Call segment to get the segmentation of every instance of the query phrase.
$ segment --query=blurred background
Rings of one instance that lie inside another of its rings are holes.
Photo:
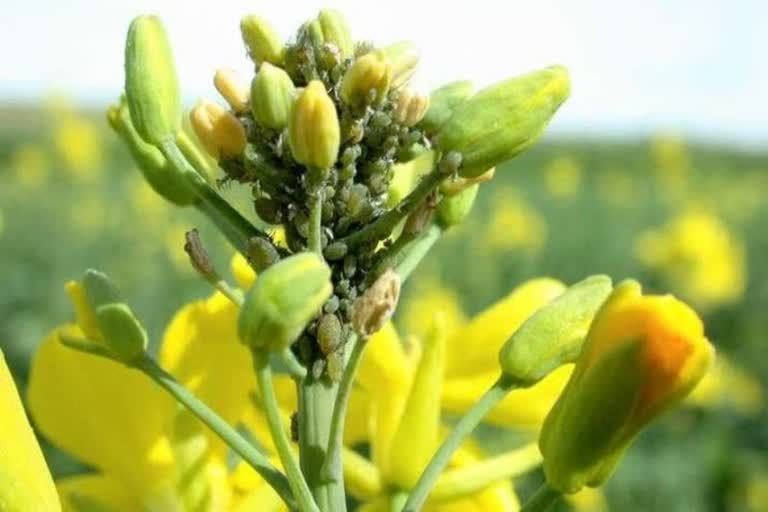
[[[179,1],[35,1],[5,6],[0,39],[0,343],[23,390],[30,354],[48,330],[73,317],[62,284],[92,266],[112,274],[156,339],[177,307],[210,291],[190,269],[183,248],[184,231],[196,226],[221,263],[232,253],[198,213],[170,208],[144,183],[125,150],[106,126],[103,111],[121,93],[123,37],[131,17],[151,11],[163,16],[173,44],[187,105],[200,96],[214,97],[212,73],[222,65],[250,72],[237,25],[242,14],[257,12],[269,18],[285,37],[324,6],[343,10],[357,38],[381,44],[409,38],[422,48],[422,62],[415,84],[424,92],[453,79],[471,79],[481,86],[521,72],[559,62],[571,68],[574,91],[541,144],[498,170],[493,183],[483,186],[470,220],[446,236],[408,287],[397,321],[404,332],[419,333],[419,312],[437,306],[462,319],[483,309],[529,277],[547,275],[572,283],[593,272],[640,279],[649,291],[671,291],[696,306],[724,363],[687,404],[642,435],[605,489],[611,511],[768,511],[768,417],[764,397],[768,374],[768,228],[768,61],[757,52],[768,47],[768,4],[756,1],[601,2],[588,0],[553,0],[520,4],[477,1],[452,5],[390,0],[386,2],[230,2],[201,6]],[[80,471],[78,464],[50,446],[45,451],[56,476]],[[485,432],[487,445],[505,442],[499,432]],[[223,193],[238,202],[245,192],[234,187]],[[534,474],[522,485],[529,489],[542,477]]]

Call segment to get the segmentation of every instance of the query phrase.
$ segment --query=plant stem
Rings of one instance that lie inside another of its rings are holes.
[[[404,510],[403,508],[406,501],[408,497],[407,493],[400,491],[393,494],[390,499],[390,512],[400,512]]]
[[[200,201],[195,206],[212,221],[239,252],[246,254],[246,245],[248,240],[253,237],[259,237],[269,240],[268,235],[256,227],[246,219],[225,200],[199,175],[183,155],[175,141],[169,140],[162,143],[159,148],[163,154],[178,171],[183,173],[188,183],[199,197]]]
[[[387,237],[402,219],[411,214],[418,206],[448,175],[442,173],[434,169],[432,172],[423,177],[415,189],[396,206],[362,229],[340,239],[348,248],[352,249],[364,243],[375,243]]]
[[[317,378],[309,371],[306,378],[299,384],[299,440],[301,468],[318,505],[322,512],[346,512],[346,503],[343,479],[336,482],[327,482],[321,476],[321,469],[328,455],[327,448],[329,442],[331,418],[334,403],[338,390],[338,384],[332,382],[326,378]]]
[[[284,501],[290,509],[295,509],[296,505],[288,480],[280,471],[275,468],[265,455],[260,452],[225,421],[164,370],[149,356],[145,356],[137,362],[134,367],[141,371],[163,388],[222,439],[236,453],[264,478]]]
[[[424,232],[420,236],[406,244],[393,262],[393,267],[403,283],[407,279],[420,262],[439,239],[443,231],[439,226],[433,224]]]
[[[544,512],[551,509],[551,507],[563,496],[560,492],[552,488],[545,482],[537,491],[523,506],[520,510],[520,512]]]
[[[317,190],[314,198],[311,199],[312,202],[309,217],[309,229],[307,243],[308,251],[319,253],[322,257],[322,245],[321,241],[322,223],[322,216],[323,194],[322,190]]]
[[[305,480],[298,463],[293,454],[288,436],[283,428],[279,407],[274,391],[268,354],[262,354],[254,351],[253,356],[255,370],[269,429],[282,464],[286,471],[290,485],[299,507],[302,512],[319,512],[319,508],[314,501],[312,494]]]
[[[321,478],[331,482],[337,482],[343,479],[343,469],[341,455],[341,451],[343,444],[345,419],[350,395],[359,364],[367,339],[356,339],[351,337],[348,343],[352,343],[352,349],[339,385],[339,390],[334,405],[332,415],[327,456],[321,469]]]
[[[516,387],[516,381],[503,373],[499,378],[456,424],[451,432],[437,451],[422,474],[403,508],[403,512],[418,512],[424,504],[438,478],[450,461],[453,454],[463,441],[474,429],[489,411],[512,390]]]

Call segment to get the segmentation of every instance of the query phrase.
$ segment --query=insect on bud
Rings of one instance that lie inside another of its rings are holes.
[[[235,116],[220,106],[207,100],[201,100],[198,104],[190,113],[190,120],[195,133],[202,144],[212,157],[219,159],[230,158],[243,154],[246,144],[246,137],[245,128]]]
[[[250,93],[246,82],[243,77],[233,70],[229,69],[218,69],[214,76],[214,85],[217,90],[235,112],[241,113],[246,111],[248,107],[249,97]]]
[[[241,20],[240,27],[243,40],[247,47],[252,60],[258,65],[264,62],[269,62],[275,65],[282,65],[284,58],[284,46],[274,30],[263,18],[257,15],[248,15]]]
[[[295,160],[305,166],[320,169],[330,168],[337,160],[340,142],[340,127],[335,105],[328,95],[322,82],[318,80],[313,80],[299,93],[291,109],[288,126],[288,135],[291,151]]]
[[[328,9],[324,9],[320,11],[317,19],[323,36],[324,43],[329,43],[335,45],[339,50],[344,59],[351,57],[354,50],[354,44],[346,21],[341,13],[335,10]]]
[[[296,89],[288,74],[282,69],[265,61],[261,66],[252,83],[251,90],[251,105],[253,116],[261,125],[274,130],[281,130],[287,126],[294,95]]]
[[[390,88],[392,77],[392,66],[389,60],[382,51],[374,51],[357,58],[346,72],[341,85],[341,98],[349,105],[358,106],[380,103],[386,96]]]
[[[393,315],[399,298],[401,282],[400,278],[392,269],[388,269],[357,299],[352,319],[352,325],[355,331],[362,337],[368,337],[379,331]]]
[[[405,89],[400,91],[394,113],[396,121],[406,126],[413,126],[421,121],[429,108],[430,98],[426,96],[417,93],[409,89]]]
[[[392,78],[391,87],[398,88],[410,81],[417,68],[419,62],[420,56],[418,48],[412,43],[408,41],[403,41],[390,45],[382,50],[392,65]]]

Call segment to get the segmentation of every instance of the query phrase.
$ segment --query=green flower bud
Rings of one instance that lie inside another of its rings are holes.
[[[328,95],[322,82],[318,80],[313,80],[299,93],[291,109],[288,126],[288,137],[291,151],[295,160],[308,167],[323,169],[330,168],[337,160],[340,142],[340,127],[335,105]]]
[[[241,20],[240,27],[243,40],[248,49],[250,57],[257,65],[263,62],[269,62],[275,65],[282,65],[284,60],[284,45],[271,26],[261,17],[257,15],[248,15]]]
[[[390,45],[382,50],[391,63],[392,67],[392,76],[391,87],[397,88],[407,83],[411,78],[415,72],[419,62],[420,56],[418,48],[412,43],[408,41],[403,41]]]
[[[335,10],[323,9],[318,16],[318,20],[323,36],[324,42],[333,44],[340,50],[341,56],[345,59],[351,57],[354,51],[354,44],[346,21],[341,13]]]
[[[460,174],[464,177],[473,177],[519,154],[537,140],[557,110],[569,95],[570,83],[567,70],[561,66],[553,66],[548,68],[523,75],[491,86],[479,92],[456,108],[450,119],[443,124],[437,132],[439,148],[445,151],[457,151],[463,154],[463,162]]]
[[[429,133],[435,132],[452,116],[455,109],[470,97],[474,88],[473,84],[469,81],[457,81],[445,85],[433,91],[430,96],[430,106],[419,126]]]
[[[205,100],[201,100],[190,113],[190,121],[194,131],[203,146],[210,155],[217,159],[231,158],[242,155],[247,143],[245,129],[241,122],[234,115],[215,103]]]
[[[132,121],[137,131],[144,140],[155,145],[174,137],[181,127],[181,106],[178,82],[171,48],[160,19],[154,16],[139,16],[132,21],[127,36],[125,50],[125,91]]]
[[[305,252],[284,259],[265,270],[247,293],[239,315],[238,330],[241,340],[255,350],[281,351],[291,345],[298,337],[312,318],[317,315],[325,302],[332,295],[331,270],[316,253]]]
[[[249,97],[249,91],[247,86],[247,82],[244,82],[243,77],[233,70],[229,69],[218,69],[214,76],[214,86],[235,112],[241,113],[246,111],[248,107]]]
[[[370,103],[379,103],[385,98],[390,88],[392,77],[392,65],[386,55],[381,51],[374,51],[357,58],[346,72],[341,85],[341,97],[348,105],[360,106]]]
[[[533,385],[561,365],[575,361],[578,357],[591,322],[598,310],[612,290],[611,278],[596,274],[570,287],[560,296],[534,313],[507,341],[500,351],[499,360],[503,371],[525,385]]]
[[[460,224],[467,216],[471,210],[477,195],[479,185],[475,184],[466,188],[462,191],[454,196],[446,197],[439,203],[437,210],[438,219],[444,228],[448,228]]]
[[[265,61],[261,66],[252,83],[251,90],[251,107],[254,118],[263,126],[276,130],[281,130],[287,126],[288,120],[295,91],[294,83],[283,69],[273,65]]]
[[[124,141],[144,178],[154,191],[173,204],[180,206],[185,206],[193,204],[198,200],[197,196],[188,184],[186,178],[175,168],[169,164],[159,149],[143,140],[136,130],[131,120],[128,106],[124,100],[118,105],[114,105],[107,111],[108,121],[111,127]]]
[[[123,303],[113,303],[96,308],[95,313],[103,337],[106,343],[119,360],[126,362],[135,361],[145,353],[148,341],[146,332],[127,304]]]

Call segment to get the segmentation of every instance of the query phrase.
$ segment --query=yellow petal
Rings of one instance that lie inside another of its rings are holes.
[[[2,351],[0,351],[0,509],[9,511],[40,510],[58,511],[60,506],[50,473],[26,415],[9,369],[6,364]]]
[[[349,446],[368,441],[373,427],[371,420],[370,396],[359,388],[354,387],[351,392],[345,420],[344,444]]]
[[[243,255],[238,252],[233,257],[230,264],[231,271],[239,287],[243,290],[248,290],[253,284],[256,278],[256,274],[254,270],[247,261]]]
[[[462,328],[454,332],[448,342],[447,374],[452,377],[467,376],[499,370],[498,355],[503,344],[520,326],[529,317],[538,309],[564,292],[565,286],[558,281],[548,278],[541,278],[529,281],[517,287],[508,295],[479,314]]]
[[[111,361],[69,349],[59,342],[58,331],[54,331],[42,343],[33,357],[28,388],[28,404],[33,418],[40,431],[56,445],[84,462],[116,477],[128,487],[139,492],[163,483],[170,476],[172,459],[166,433],[176,409],[174,401],[163,391],[141,373]],[[66,326],[60,330],[72,336],[82,336],[81,330],[72,326]]]
[[[358,499],[363,500],[371,499],[378,495],[382,492],[382,482],[381,475],[376,466],[358,453],[344,447],[342,455],[345,484],[347,491],[353,496]]]
[[[248,392],[256,386],[250,352],[239,340],[236,330],[238,312],[236,306],[220,294],[216,293],[207,299],[189,304],[179,310],[166,330],[160,353],[161,365],[192,391],[199,398],[230,424],[235,424],[240,420],[249,404]],[[223,443],[211,433],[212,448],[218,452],[224,449]]]
[[[538,430],[549,411],[565,386],[573,370],[573,364],[561,366],[531,388],[516,390],[510,393],[486,416],[485,421],[499,426]],[[497,369],[495,372],[477,375],[473,377],[447,379],[443,387],[442,406],[448,411],[459,414],[465,413],[498,378],[499,374]]]
[[[608,512],[609,508],[605,497],[601,490],[597,488],[592,488],[586,487],[577,493],[567,495],[567,501],[575,511],[582,512]]]
[[[384,472],[386,480],[404,489],[412,489],[438,447],[440,426],[440,400],[445,364],[445,350],[446,336],[444,319],[438,313],[434,318],[433,330],[425,341],[423,353],[415,374],[402,418],[392,442],[388,471]]]
[[[130,492],[117,479],[101,474],[86,474],[66,478],[57,481],[57,487],[62,505],[62,512],[78,512],[87,508],[90,504],[94,510],[112,510],[116,511],[129,510],[140,510],[141,505],[132,497]]]

